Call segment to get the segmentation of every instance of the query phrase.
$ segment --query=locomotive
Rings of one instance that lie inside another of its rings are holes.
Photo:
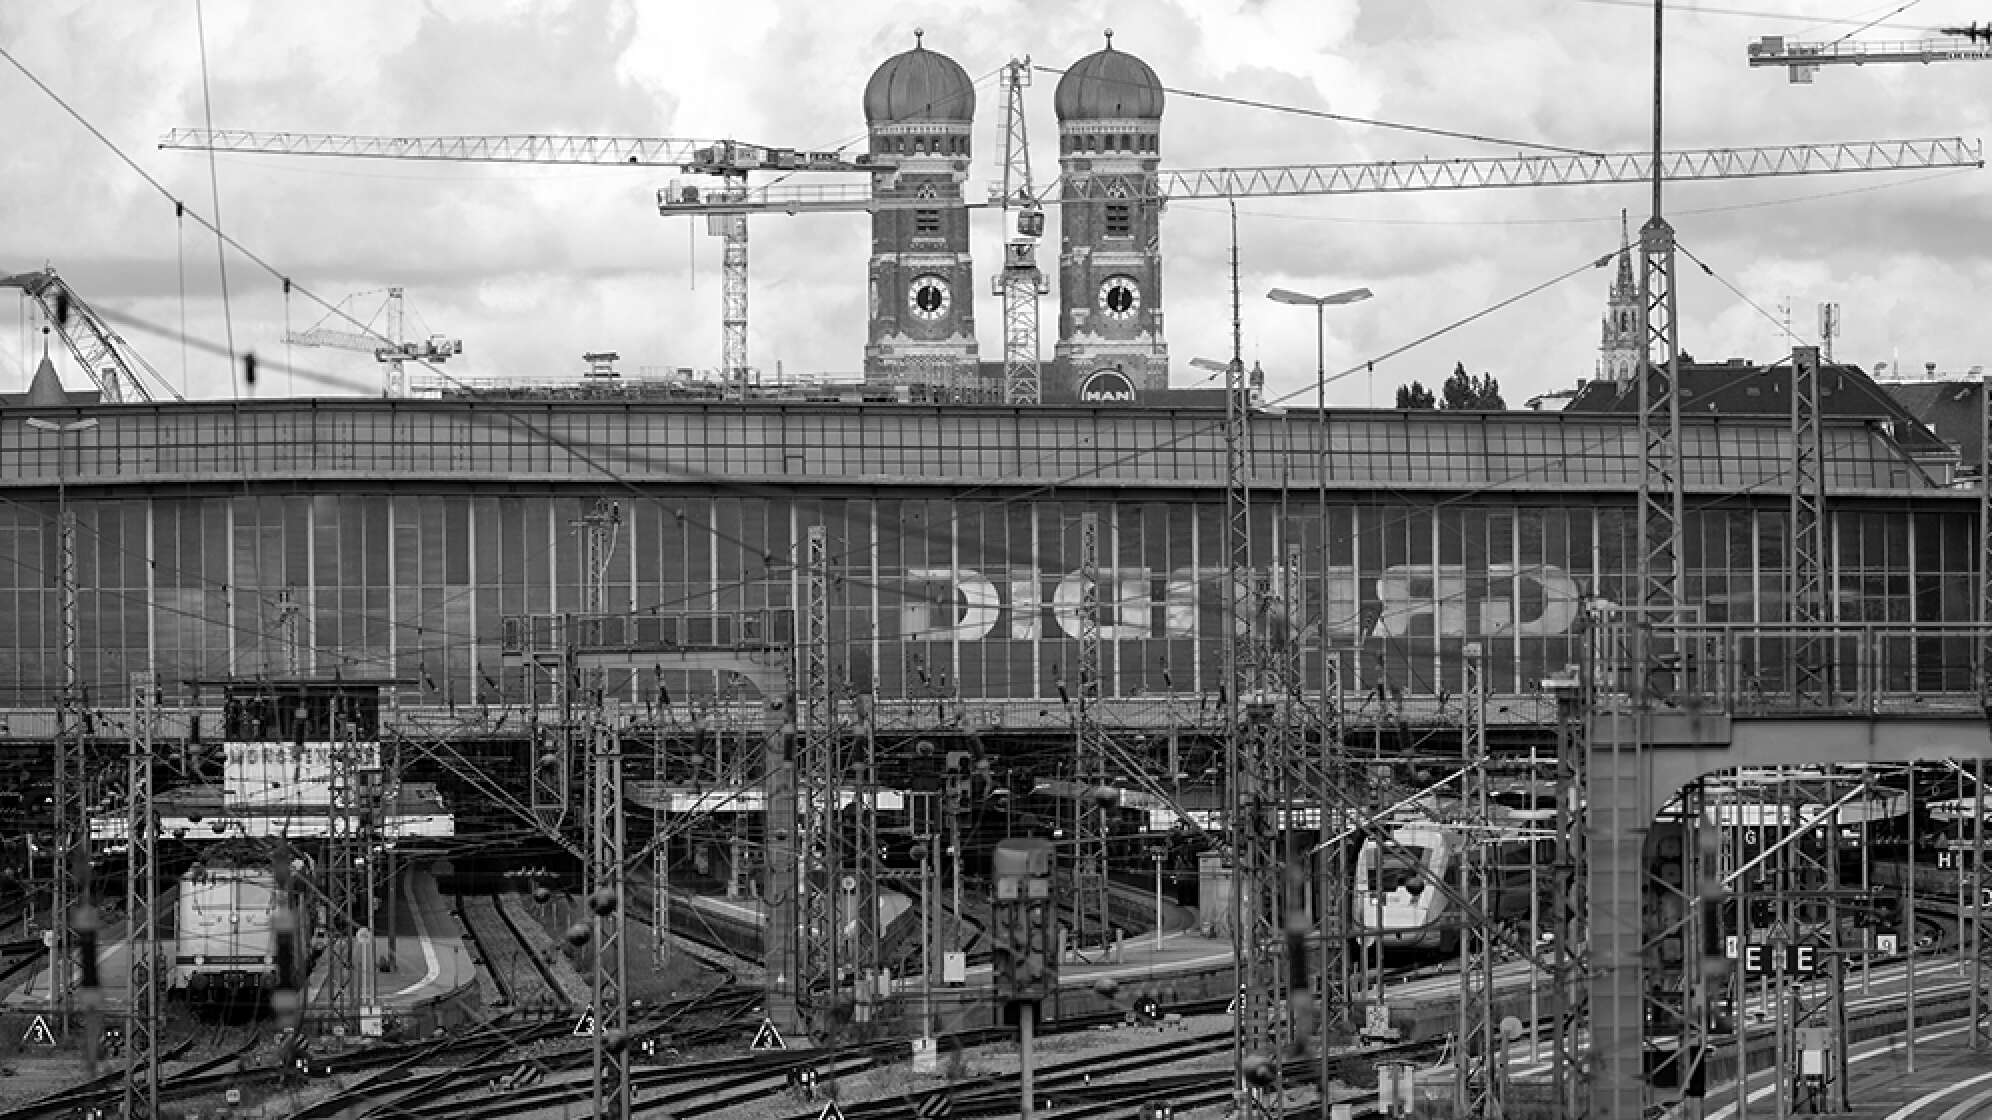
[[[279,987],[303,989],[313,949],[313,916],[298,873],[305,861],[296,859],[281,879],[270,858],[257,859],[253,853],[217,851],[180,877],[176,912],[175,956],[168,989],[197,1006],[262,1006]]]

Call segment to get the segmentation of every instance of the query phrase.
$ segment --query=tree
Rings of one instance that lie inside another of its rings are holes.
[[[1444,382],[1439,407],[1450,410],[1498,410],[1506,407],[1501,395],[1498,382],[1489,374],[1484,373],[1476,377],[1467,373],[1462,362],[1458,362],[1451,376]]]
[[[1406,385],[1400,385],[1396,391],[1396,409],[1436,409],[1438,405],[1435,394],[1415,380]]]

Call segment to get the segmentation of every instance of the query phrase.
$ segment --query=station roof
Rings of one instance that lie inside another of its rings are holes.
[[[361,479],[388,488],[598,483],[605,470],[633,485],[697,492],[719,479],[817,491],[840,487],[932,491],[935,487],[1214,490],[1224,487],[1228,454],[1221,412],[1125,403],[1035,406],[724,401],[682,402],[337,399],[149,403],[79,409],[102,423],[64,462],[67,483],[109,487],[183,486],[194,482],[280,486]],[[1641,455],[1633,416],[1595,412],[1264,409],[1252,415],[1252,486],[1366,492],[1381,489],[1627,493],[1640,485]],[[1782,492],[1789,485],[1790,425],[1783,413],[1731,414],[1718,409],[1686,413],[1681,432],[1685,487],[1700,493]],[[1905,411],[1897,424],[1829,416],[1822,425],[1824,481],[1835,494],[1927,492],[1943,489],[1891,429],[1916,422]],[[54,458],[0,439],[0,490],[51,489],[57,480]]]

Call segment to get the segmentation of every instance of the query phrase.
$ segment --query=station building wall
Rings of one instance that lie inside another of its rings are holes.
[[[99,488],[69,497],[77,518],[79,665],[90,705],[124,704],[129,672],[153,667],[170,695],[183,681],[290,671],[400,678],[409,703],[500,704],[523,694],[500,664],[501,619],[509,615],[579,610],[582,600],[580,519],[603,497],[622,511],[606,576],[610,610],[631,612],[782,611],[796,602],[795,549],[810,524],[824,524],[830,545],[833,660],[841,680],[888,697],[1054,702],[1077,687],[1082,514],[1097,514],[1105,695],[1214,697],[1230,613],[1219,492],[1159,491],[1067,499],[992,485],[942,494],[909,482],[782,493],[715,482],[585,488],[493,479],[475,483],[341,481],[318,485]],[[1317,650],[1324,631],[1350,692],[1429,696],[1461,689],[1463,644],[1481,643],[1490,690],[1521,695],[1577,656],[1573,629],[1583,600],[1629,601],[1636,535],[1630,493],[1419,493],[1357,492],[1266,494],[1253,524],[1254,556],[1274,603],[1246,624],[1272,633],[1294,627]],[[1970,621],[1975,604],[1976,500],[1938,493],[1837,503],[1829,523],[1836,617],[1864,621]],[[51,705],[61,678],[56,503],[11,497],[0,505],[0,707]],[[1686,597],[1715,621],[1779,621],[1790,554],[1784,497],[1773,494],[1699,501],[1685,522]],[[1970,651],[1931,648],[1890,688],[1967,689]],[[612,684],[637,701],[655,692],[653,674]],[[1289,554],[1300,574],[1294,609],[1283,607]],[[1309,654],[1308,681],[1320,680],[1319,653]]]

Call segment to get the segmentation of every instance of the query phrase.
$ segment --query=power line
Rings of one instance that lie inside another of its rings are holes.
[[[1170,95],[1384,129],[1498,145],[1508,148],[1520,147],[1582,156],[1602,156],[1601,152],[1591,149],[1496,137],[1482,134],[1352,116],[1324,110],[1163,86],[1162,91]],[[1084,80],[1106,84],[1136,85],[1141,83],[1089,74]],[[1040,72],[1063,75],[1066,70],[1034,64],[1032,69]]]

